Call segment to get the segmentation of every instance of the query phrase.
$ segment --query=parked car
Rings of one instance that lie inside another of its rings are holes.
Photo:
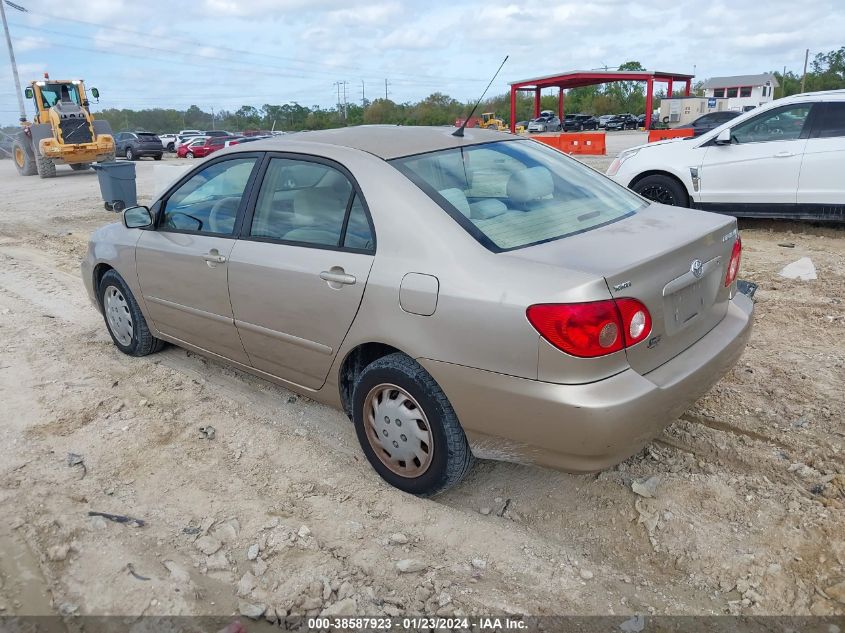
[[[192,159],[196,157],[201,157],[207,155],[206,150],[202,149],[208,139],[205,137],[194,137],[179,145],[176,153],[178,158],[185,158]]]
[[[475,455],[584,472],[607,468],[637,451],[711,387],[738,360],[750,333],[753,305],[736,284],[741,249],[735,218],[649,202],[562,153],[522,137],[470,127],[460,139],[437,127],[365,126],[313,132],[235,146],[198,164],[147,206],[126,209],[122,221],[95,231],[81,269],[86,288],[119,351],[136,357],[156,352],[166,341],[218,358],[348,413],[364,454],[381,477],[406,492],[431,495],[457,483],[468,471]]]
[[[562,129],[560,120],[556,115],[548,113],[544,113],[540,117],[532,119],[529,123],[527,128],[529,132],[546,132],[559,131]]]
[[[204,135],[179,135],[175,143],[175,147],[177,154],[180,147],[187,145],[196,140],[205,140],[207,137]]]
[[[161,142],[155,134],[149,132],[137,131],[132,132],[120,132],[115,137],[115,155],[122,156],[130,160],[135,160],[147,156],[154,158],[156,160],[161,160],[164,150]]]
[[[605,114],[598,117],[598,124],[599,128],[605,128],[607,122],[616,116],[614,115]]]
[[[695,137],[699,136],[741,115],[739,111],[719,111],[705,114],[688,124],[679,126],[677,128],[693,128]]]
[[[637,129],[638,125],[637,117],[632,114],[622,114],[614,116],[605,122],[605,130],[614,130]]]
[[[180,136],[200,136],[204,134],[202,131],[194,129],[185,129],[187,130],[182,130],[177,134]]]
[[[668,205],[685,206],[716,211],[742,217],[767,217],[845,221],[845,181],[842,177],[842,167],[845,163],[845,90],[801,94],[779,99],[741,115],[696,138],[678,139],[632,148],[619,154],[606,172],[611,178],[648,198]]]
[[[175,145],[178,139],[178,135],[174,133],[166,133],[164,134],[159,134],[158,137],[163,146],[166,151],[171,152],[175,152]]]
[[[593,116],[585,114],[565,114],[563,125],[563,130],[568,131],[573,131],[594,130],[598,129],[598,120]]]
[[[204,132],[203,131],[202,135],[211,137],[212,136],[225,137],[229,137],[234,136],[230,132],[221,130],[208,130]]]

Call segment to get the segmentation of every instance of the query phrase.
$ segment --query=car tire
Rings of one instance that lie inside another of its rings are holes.
[[[98,296],[107,329],[116,347],[125,354],[132,356],[145,356],[158,351],[163,347],[164,342],[152,335],[137,302],[126,283],[116,271],[110,270],[103,275],[98,288]]]
[[[132,161],[136,160],[136,157],[134,153],[130,147],[126,147],[124,154],[126,159],[130,161]]]
[[[169,152],[173,153],[176,151],[175,144],[172,142],[167,144],[166,149]]]
[[[185,157],[189,159],[193,159],[194,157],[194,156],[193,152],[189,151],[187,151]]]
[[[153,155],[154,160],[158,161],[162,160],[162,154],[157,154]]]
[[[630,188],[637,193],[650,200],[663,204],[672,206],[689,207],[689,196],[684,186],[678,181],[670,176],[655,174],[643,178],[635,182]]]
[[[473,457],[467,439],[454,411],[446,396],[432,376],[413,359],[401,353],[393,353],[376,360],[364,369],[356,382],[353,393],[353,420],[360,445],[371,465],[386,482],[403,491],[420,496],[431,496],[446,490],[462,480],[473,464]],[[392,454],[398,458],[391,459],[388,449],[391,445],[400,451]],[[398,459],[399,455],[413,457],[405,460]],[[413,428],[413,435],[405,430]],[[364,415],[371,410],[373,415]]]

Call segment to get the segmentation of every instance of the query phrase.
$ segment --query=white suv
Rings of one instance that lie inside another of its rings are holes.
[[[647,198],[666,204],[692,207],[744,217],[767,217],[845,221],[845,89],[796,95],[780,99],[746,113],[699,137],[669,140],[628,149],[617,156],[607,171],[608,176]]]

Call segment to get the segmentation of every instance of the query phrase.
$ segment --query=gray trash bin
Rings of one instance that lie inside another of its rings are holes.
[[[137,205],[135,164],[131,162],[115,162],[96,163],[92,166],[97,172],[102,197],[104,201],[106,210],[119,212],[129,207]]]

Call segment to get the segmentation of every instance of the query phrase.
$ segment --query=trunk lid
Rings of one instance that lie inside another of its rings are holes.
[[[733,245],[737,237],[736,220],[732,217],[653,203],[632,216],[605,226],[555,241],[511,252],[512,256],[604,276],[612,297],[633,297],[645,304],[652,316],[652,332],[646,339],[626,350],[629,365],[639,373],[646,373],[663,364],[692,345],[719,323],[727,312],[730,290],[723,285]]]

